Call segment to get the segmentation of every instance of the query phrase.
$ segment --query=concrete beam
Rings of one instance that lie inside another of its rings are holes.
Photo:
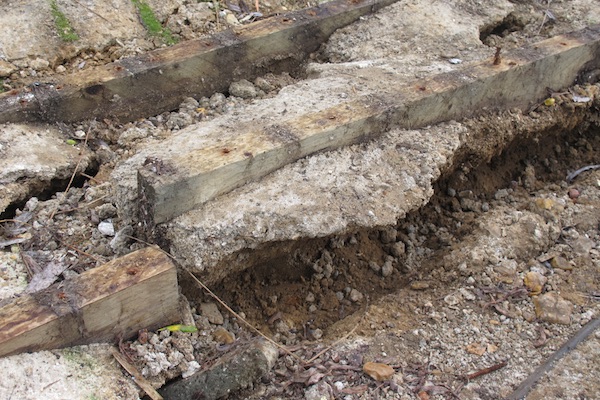
[[[138,174],[141,216],[150,231],[154,225],[168,221],[248,182],[256,180],[286,165],[315,152],[342,147],[380,134],[393,127],[416,128],[448,120],[470,116],[486,108],[526,107],[548,95],[547,88],[559,89],[572,85],[582,70],[600,67],[600,25],[577,32],[548,39],[527,48],[515,50],[501,55],[499,63],[492,58],[473,65],[461,67],[452,72],[439,74],[415,83],[396,80],[393,75],[373,74],[377,79],[360,83],[367,88],[366,93],[333,106],[275,122],[254,121],[235,127],[235,134],[231,134],[231,127],[223,126],[208,133],[190,129],[163,143],[160,157],[148,158]]]

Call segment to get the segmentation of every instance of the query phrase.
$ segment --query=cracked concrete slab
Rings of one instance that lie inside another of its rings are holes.
[[[61,133],[56,127],[47,125],[32,125],[4,124],[0,128],[0,213],[4,212],[9,205],[26,200],[31,194],[49,189],[54,181],[68,180],[78,165],[79,171],[85,171],[93,162],[93,153],[86,147],[67,144],[69,137]]]

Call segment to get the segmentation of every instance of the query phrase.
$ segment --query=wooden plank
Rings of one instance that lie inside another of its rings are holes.
[[[143,328],[154,329],[176,322],[179,314],[178,303],[179,297],[176,267],[164,253],[154,248],[147,248],[129,254],[31,295],[24,295],[0,309],[0,357],[27,351],[34,351],[97,342],[109,342],[118,337],[129,338]]]
[[[64,78],[57,77],[55,82],[44,82],[0,95],[0,123],[39,120],[51,122],[59,121],[68,122],[94,118],[118,118],[124,122],[176,109],[184,98],[209,96],[216,92],[226,92],[231,82],[241,79],[250,79],[268,72],[293,72],[298,70],[308,55],[316,50],[336,30],[349,24],[364,15],[391,4],[397,0],[336,0],[319,6],[270,18],[216,34],[212,37],[188,41],[183,43],[73,74]]]
[[[486,107],[495,108],[524,107],[547,96],[547,88],[563,88],[573,84],[581,69],[598,67],[600,63],[600,25],[571,34],[560,36],[502,55],[502,64],[496,65],[491,59],[453,72],[440,74],[418,82],[396,81],[393,75],[382,73],[370,81],[361,80],[362,91],[368,94],[352,98],[338,105],[322,110],[318,110],[286,120],[280,115],[276,123],[256,121],[236,127],[234,133],[230,127],[216,128],[207,133],[189,129],[161,144],[162,156],[147,160],[146,164],[138,171],[140,215],[151,237],[154,225],[167,221],[249,181],[256,180],[284,165],[316,152],[336,148],[358,142],[386,131],[392,126],[414,128],[471,115]]]

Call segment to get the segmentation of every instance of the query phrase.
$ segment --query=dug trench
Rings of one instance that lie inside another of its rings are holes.
[[[527,292],[533,290],[523,278],[527,271],[544,271],[552,283],[544,291],[560,291],[580,312],[595,305],[585,298],[600,289],[596,257],[579,248],[582,239],[597,241],[600,216],[595,210],[599,202],[598,173],[587,171],[568,182],[567,175],[583,166],[596,164],[600,140],[598,103],[591,107],[542,108],[524,114],[517,110],[499,112],[462,122],[471,133],[434,186],[434,194],[426,204],[391,226],[351,230],[344,234],[328,237],[266,244],[256,249],[245,249],[222,262],[237,271],[211,286],[218,297],[262,332],[308,360],[333,343],[329,351],[307,366],[288,356],[282,357],[254,388],[229,396],[233,398],[269,398],[273,396],[300,398],[310,385],[322,378],[313,368],[338,362],[357,369],[364,360],[386,362],[402,372],[406,384],[415,394],[423,390],[424,382],[418,383],[419,368],[430,368],[428,377],[447,389],[437,389],[445,398],[461,392],[465,398],[496,398],[507,395],[519,379],[519,366],[481,386],[463,388],[460,376],[452,373],[453,357],[441,349],[441,359],[423,353],[425,343],[442,341],[442,345],[463,349],[469,340],[469,326],[460,310],[466,300],[475,304],[466,308],[492,324],[506,324],[509,319],[520,320],[521,336],[542,326],[558,343],[539,348],[531,360],[546,357],[577,324],[557,329],[533,308]],[[392,383],[376,386],[366,377],[349,374],[323,379],[323,385],[332,387],[335,379],[341,389],[334,393],[393,396],[404,392]],[[513,345],[513,339],[489,334],[488,362],[520,357],[521,344]],[[215,301],[184,274],[180,280],[184,293],[191,302],[194,319],[202,321],[201,305]],[[243,342],[251,336],[240,321],[223,310],[225,329]],[[512,352],[504,346],[502,356],[491,350],[502,341],[516,348]],[[575,268],[555,266],[554,259],[569,260]],[[495,306],[496,296],[503,299],[502,306]],[[361,388],[356,393],[344,384]],[[439,308],[455,310],[438,313]],[[421,327],[434,333],[420,332]]]
[[[564,196],[573,185],[565,181],[568,174],[583,166],[596,164],[600,140],[598,110],[581,110],[561,112],[546,110],[525,116],[518,112],[504,112],[462,122],[468,126],[472,136],[457,153],[453,162],[434,185],[435,193],[424,207],[410,213],[393,226],[384,226],[373,229],[361,229],[330,237],[271,243],[257,249],[246,249],[227,258],[216,269],[236,263],[235,272],[213,286],[216,294],[238,312],[243,312],[251,322],[265,332],[291,344],[304,339],[334,339],[344,332],[352,329],[356,319],[347,317],[362,309],[365,304],[445,271],[451,277],[456,266],[444,260],[456,248],[471,246],[464,242],[478,227],[482,216],[500,205],[510,203],[517,209],[531,209],[537,191],[549,186]],[[185,294],[192,300],[209,299],[188,279],[182,279]],[[544,253],[544,247],[528,251]],[[430,284],[444,286],[445,281]],[[411,287],[418,290],[419,283]],[[389,315],[389,321],[397,319]],[[281,325],[288,327],[282,332]]]

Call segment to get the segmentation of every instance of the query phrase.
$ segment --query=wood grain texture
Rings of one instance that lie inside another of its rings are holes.
[[[129,254],[31,295],[23,295],[0,309],[0,357],[23,352],[57,348],[81,344],[113,341],[118,337],[129,338],[143,328],[155,329],[177,321],[179,296],[176,267],[164,253],[154,248],[147,248]]]
[[[49,122],[69,122],[87,119],[117,118],[124,122],[176,109],[186,96],[198,98],[227,90],[231,82],[241,79],[250,79],[270,72],[277,73],[298,71],[307,56],[318,49],[336,29],[342,28],[364,15],[391,4],[397,0],[336,0],[316,7],[271,17],[258,22],[221,32],[211,37],[187,41],[179,44],[76,73],[63,78],[55,77],[53,82],[38,83],[22,89],[0,94],[0,123],[42,120]]]
[[[364,95],[349,97],[347,101],[326,109],[312,110],[302,115],[273,122],[254,121],[236,126],[234,135],[228,127],[217,128],[207,132],[188,129],[177,137],[162,143],[163,155],[155,159],[162,167],[149,163],[138,170],[141,217],[147,228],[147,235],[152,238],[154,225],[168,221],[248,182],[257,180],[285,165],[316,152],[338,148],[374,137],[394,127],[413,129],[449,120],[472,116],[486,109],[526,108],[548,95],[548,87],[557,90],[572,85],[583,69],[600,67],[600,25],[549,39],[526,48],[514,50],[503,55],[501,64],[494,64],[493,58],[446,73],[441,73],[416,82],[383,75],[361,82],[363,86],[371,85]]]

